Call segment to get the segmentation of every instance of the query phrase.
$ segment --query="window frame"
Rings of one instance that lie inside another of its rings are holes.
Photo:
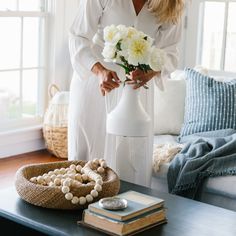
[[[232,2],[236,2],[236,0],[200,0],[188,2],[187,7],[186,26],[185,39],[186,45],[184,54],[185,58],[184,62],[185,66],[192,67],[201,64],[203,43],[202,42],[203,38],[204,16],[204,8],[205,2],[221,2],[225,3],[224,26],[222,45],[221,57],[220,70],[209,70],[210,74],[217,76],[229,76],[231,77],[236,75],[236,72],[225,71],[226,48],[227,42],[227,36],[228,16],[229,4]],[[192,49],[195,48],[195,50]]]
[[[20,63],[18,68],[0,69],[0,72],[4,72],[19,71],[20,92],[21,110],[22,112],[22,100],[23,96],[22,92],[23,78],[23,71],[31,70],[35,69],[42,72],[41,74],[39,71],[38,82],[38,93],[39,95],[37,99],[37,110],[35,116],[31,118],[24,118],[24,117],[17,119],[11,119],[13,120],[8,119],[5,121],[1,121],[0,128],[0,132],[5,132],[25,127],[26,128],[42,124],[43,119],[43,115],[46,107],[47,101],[48,72],[48,58],[49,52],[48,54],[49,42],[48,38],[49,26],[49,13],[48,6],[50,1],[47,0],[44,7],[44,11],[22,11],[14,10],[0,11],[0,17],[15,17],[20,18],[21,29],[20,34]],[[28,18],[26,17],[39,18],[44,19],[44,23],[43,36],[41,33],[38,37],[43,37],[43,46],[41,44],[43,56],[39,59],[43,60],[43,66],[39,65],[35,67],[24,67],[23,62],[23,43],[24,18]]]

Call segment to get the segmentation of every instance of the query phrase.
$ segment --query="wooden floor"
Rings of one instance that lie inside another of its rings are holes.
[[[22,166],[24,165],[36,163],[42,163],[60,161],[66,160],[64,159],[58,158],[52,155],[48,152],[46,150],[42,150],[42,151],[33,152],[16,156],[0,159],[0,189],[5,188],[9,186],[14,185],[14,179],[16,171]]]

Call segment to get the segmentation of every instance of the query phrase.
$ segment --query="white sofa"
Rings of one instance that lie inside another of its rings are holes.
[[[165,84],[165,90],[161,91],[156,88],[155,97],[155,133],[154,144],[176,143],[176,140],[181,128],[183,122],[184,112],[185,88],[185,81],[182,72],[178,72],[173,75],[172,80],[168,80]],[[232,210],[236,211],[236,176],[223,176],[221,177],[207,178],[204,182],[199,192],[196,200],[222,207]],[[167,174],[169,163],[161,165],[160,169],[161,170],[155,173],[153,170],[152,181],[152,188],[157,189],[163,192],[168,192],[167,178]]]

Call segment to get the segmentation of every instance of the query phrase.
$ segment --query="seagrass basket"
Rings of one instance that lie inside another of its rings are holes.
[[[41,164],[37,164],[27,165],[22,167],[18,170],[16,174],[15,185],[17,191],[20,197],[27,202],[34,205],[46,208],[71,210],[87,208],[88,204],[82,205],[75,205],[71,203],[71,201],[66,200],[64,195],[61,191],[60,187],[52,187],[39,185],[31,182],[30,178],[41,175],[55,169],[66,168],[72,164],[84,166],[86,162],[84,161],[65,161],[61,162],[57,162]],[[115,172],[111,168],[107,167],[102,175],[103,179],[102,191],[99,193],[98,197],[94,198],[93,202],[97,201],[102,198],[106,197],[110,197],[118,194],[120,187],[120,182],[119,178]],[[90,193],[94,187],[93,183],[88,185],[82,186],[72,191],[73,195],[78,197],[85,196]]]
[[[69,96],[69,92],[61,91],[55,84],[51,84],[48,89],[49,96],[51,100],[48,108],[44,116],[43,129],[43,136],[45,141],[45,145],[48,151],[57,157],[62,158],[68,158],[67,139],[67,122],[68,110]]]
[[[44,124],[43,129],[43,134],[45,142],[46,147],[48,151],[57,157],[66,159],[68,157],[67,138],[67,127],[56,127],[49,125]]]

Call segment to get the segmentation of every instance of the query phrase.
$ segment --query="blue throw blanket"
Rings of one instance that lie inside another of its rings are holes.
[[[200,133],[184,137],[180,139],[181,143],[186,143],[182,151],[178,154],[176,156],[170,164],[167,176],[169,192],[175,194],[191,198],[195,197],[203,179],[207,177],[211,177],[227,175],[236,175],[236,130],[229,129],[223,130]]]

